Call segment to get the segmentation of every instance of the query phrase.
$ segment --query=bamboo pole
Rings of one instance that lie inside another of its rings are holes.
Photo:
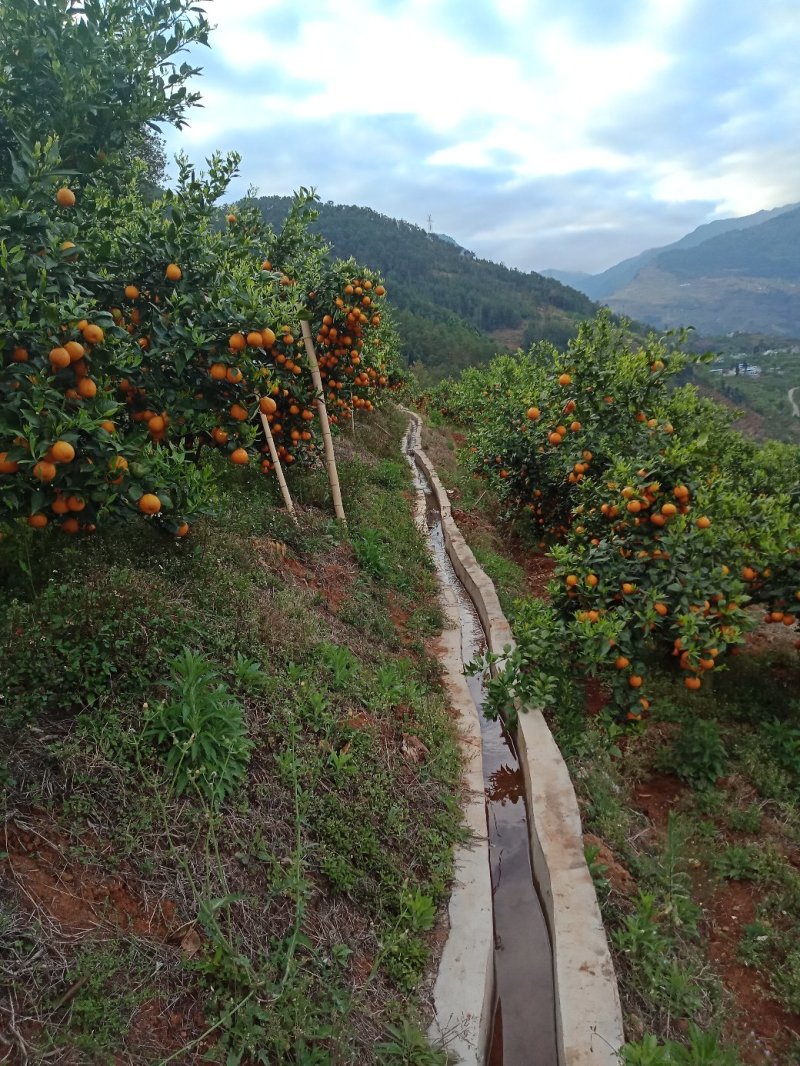
[[[324,447],[325,460],[336,518],[346,526],[346,518],[343,506],[327,410],[320,373],[309,324],[306,319],[301,319],[301,329],[311,370],[312,378],[316,394],[316,405],[319,416]]]
[[[276,474],[281,493],[287,510],[294,523],[298,526],[298,521],[291,496],[286,481],[267,417],[263,412],[259,412],[262,425],[266,438],[271,458]]]

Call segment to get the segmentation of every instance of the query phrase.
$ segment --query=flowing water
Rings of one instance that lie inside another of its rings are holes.
[[[495,989],[492,1032],[487,1060],[488,1066],[557,1066],[555,1013],[552,953],[547,925],[533,879],[523,777],[513,740],[500,722],[484,718],[485,685],[480,675],[466,678],[481,726],[483,764],[493,900]],[[425,478],[412,461],[416,490],[425,494],[427,535],[441,582],[453,590],[457,600],[461,626],[461,655],[465,665],[486,651],[485,635],[474,605],[455,572],[446,551],[439,510]],[[411,432],[406,453],[415,446]]]

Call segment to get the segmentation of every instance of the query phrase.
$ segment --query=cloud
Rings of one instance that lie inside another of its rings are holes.
[[[300,7],[285,0],[220,0],[211,6],[212,50],[195,57],[206,69],[200,85],[206,108],[194,114],[190,128],[169,141],[199,156],[219,146],[243,152],[243,177],[236,194],[252,182],[266,192],[287,192],[301,184],[318,186],[323,198],[357,203],[422,224],[431,212],[436,227],[478,253],[526,269],[551,266],[597,270],[646,247],[668,242],[715,216],[744,213],[799,199],[796,174],[800,173],[800,81],[794,76],[800,29],[795,0],[729,0],[723,9],[716,0],[569,0],[470,0],[364,0],[357,6],[310,0]]]

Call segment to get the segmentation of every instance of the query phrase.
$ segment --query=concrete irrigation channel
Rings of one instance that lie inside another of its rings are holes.
[[[438,650],[465,754],[465,819],[473,839],[456,853],[455,883],[449,906],[450,928],[434,990],[435,1020],[429,1036],[442,1041],[463,1066],[618,1066],[623,1033],[617,984],[592,880],[585,861],[577,803],[566,766],[539,709],[519,707],[519,725],[512,735],[502,723],[486,720],[482,714],[485,691],[480,677],[464,677],[464,666],[487,650],[500,655],[514,640],[500,608],[495,589],[475,559],[453,520],[447,495],[420,443],[421,422],[412,412],[403,448],[416,479],[418,524],[426,534],[439,577],[446,619]]]

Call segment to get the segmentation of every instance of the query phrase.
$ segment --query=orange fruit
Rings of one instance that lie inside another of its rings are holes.
[[[159,513],[161,509],[161,501],[157,495],[150,493],[145,493],[140,498],[138,502],[138,508],[143,514],[151,515]]]
[[[694,676],[687,676],[684,680],[684,684],[687,689],[694,690],[698,690],[702,684],[701,678]]]
[[[52,349],[49,353],[49,360],[53,368],[62,369],[70,365],[71,360],[68,351],[64,348],[59,346]]]
[[[621,670],[627,668],[630,664],[630,660],[626,657],[620,654],[615,660],[614,664],[616,668]]]
[[[711,520],[706,516],[702,516],[697,519],[696,526],[700,529],[705,529],[709,528],[711,524]]]
[[[540,411],[538,407],[532,406],[527,410],[526,414],[528,419],[533,420],[537,420],[540,416]]]
[[[668,517],[672,517],[676,515],[678,510],[676,505],[668,502],[662,505],[661,512],[664,516]]]
[[[46,515],[40,512],[32,515],[27,519],[27,524],[33,528],[38,529],[44,528],[48,523],[48,519]]]
[[[85,509],[86,505],[86,501],[82,497],[75,495],[71,495],[67,497],[65,501],[69,511],[78,513]]]
[[[231,213],[226,215],[226,221],[231,225],[235,224],[237,220],[235,215]]]
[[[83,345],[78,342],[73,340],[65,343],[63,347],[69,354],[71,362],[75,363],[85,355],[85,349]]]
[[[265,396],[260,398],[259,403],[259,407],[261,412],[268,415],[276,413],[277,406],[274,400],[271,397]]]
[[[246,465],[249,461],[249,455],[246,449],[240,447],[234,450],[231,454],[230,458],[232,463],[236,465]]]
[[[58,440],[51,446],[50,451],[53,461],[63,463],[71,462],[75,456],[75,449],[69,442]]]
[[[255,331],[250,331],[246,337],[246,342],[248,346],[259,348],[257,347],[262,347],[263,341],[262,333]]]
[[[598,583],[598,577],[594,574],[589,574],[586,579],[586,584],[590,587],[596,587]]]
[[[213,380],[221,381],[226,379],[227,369],[226,365],[222,363],[216,363],[211,365],[209,372],[210,376]]]
[[[628,683],[630,687],[635,688],[640,688],[643,683],[643,678],[639,675],[633,674],[628,679]]]
[[[578,421],[573,421],[570,425],[570,430],[573,432],[578,432],[582,428],[582,424]]]
[[[658,602],[654,604],[654,609],[656,613],[663,617],[667,615],[668,611],[668,606],[662,603]]]
[[[228,367],[226,373],[226,380],[231,383],[236,384],[240,383],[243,379],[242,371],[236,367]]]
[[[52,481],[55,477],[57,472],[55,464],[46,460],[35,463],[32,473],[34,477],[41,481],[46,482]]]
[[[79,533],[80,526],[77,518],[71,517],[64,520],[61,525],[62,532],[72,535]]]
[[[269,328],[266,328],[261,331],[262,344],[260,345],[265,348],[270,348],[276,343],[277,337],[273,330]]]
[[[59,495],[51,505],[51,509],[55,515],[63,515],[69,513],[69,507],[65,498]]]
[[[149,432],[154,433],[162,433],[166,427],[166,423],[165,418],[159,415],[156,415],[149,419],[147,423]]]
[[[23,347],[14,347],[12,355],[12,360],[15,362],[27,362],[29,358],[29,352]]]
[[[87,377],[78,382],[77,391],[80,396],[84,398],[93,398],[97,392],[97,384],[91,379]]]
[[[567,373],[564,373],[559,376],[558,381],[559,385],[565,387],[571,384],[572,380],[571,375]]]
[[[233,351],[242,351],[246,345],[245,337],[240,333],[235,333],[228,338],[228,347]]]
[[[248,412],[242,405],[235,403],[230,407],[230,415],[235,419],[239,421],[245,421],[248,417]]]
[[[165,274],[168,279],[174,281],[180,280],[182,276],[182,270],[176,263],[171,263],[166,266]]]
[[[0,452],[0,474],[12,474],[18,472],[18,462],[15,460],[7,460],[7,451]]]
[[[185,537],[188,533],[190,528],[189,523],[185,522],[178,527],[176,532],[176,536],[181,537]]]
[[[74,192],[67,187],[62,187],[57,190],[56,197],[56,201],[60,207],[73,207],[76,202],[76,198]]]
[[[104,339],[104,332],[98,325],[88,324],[81,331],[83,336],[87,343],[96,344],[102,343]]]
[[[138,299],[140,295],[140,291],[137,286],[130,284],[124,288],[124,293],[127,299],[132,300]]]

